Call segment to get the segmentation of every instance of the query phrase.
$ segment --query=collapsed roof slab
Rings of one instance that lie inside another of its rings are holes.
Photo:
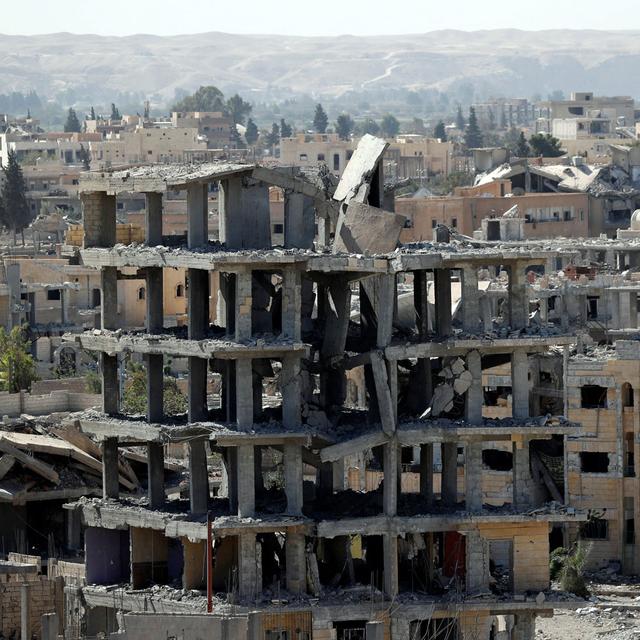
[[[120,193],[136,193],[163,192],[182,189],[193,183],[208,183],[234,176],[250,175],[256,165],[234,163],[218,162],[217,163],[187,164],[168,164],[146,165],[110,172],[86,172],[81,174],[79,192],[105,192],[111,195],[116,195]]]
[[[177,338],[169,334],[154,334],[124,333],[106,330],[95,330],[77,334],[67,334],[63,339],[63,343],[72,343],[90,351],[102,351],[110,354],[123,352],[180,357],[194,357],[210,359],[267,358],[281,358],[288,354],[296,353],[303,357],[307,357],[309,353],[309,346],[303,343],[273,338],[262,340],[251,340],[246,343],[239,343],[232,340],[216,339],[206,339],[200,340]]]

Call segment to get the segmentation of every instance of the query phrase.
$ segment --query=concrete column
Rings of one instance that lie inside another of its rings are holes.
[[[301,320],[302,292],[301,273],[297,267],[288,267],[284,269],[282,291],[282,338],[298,341],[301,339]]]
[[[344,458],[341,458],[331,463],[332,477],[332,484],[333,490],[337,492],[344,491],[346,487],[345,478],[345,463]]]
[[[451,271],[448,269],[435,269],[434,274],[435,300],[435,327],[436,333],[440,336],[447,336],[451,334],[452,326],[451,299]]]
[[[531,476],[530,465],[529,440],[521,440],[513,443],[512,451],[513,459],[513,504],[516,509],[521,510],[527,510],[533,506],[533,480]]]
[[[512,352],[511,357],[512,398],[512,409],[513,417],[522,419],[530,416],[529,408],[529,375],[528,356],[526,351],[519,349]]]
[[[46,613],[41,616],[41,640],[57,640],[58,636],[58,615],[55,613]]]
[[[429,324],[427,282],[427,271],[413,271],[413,277],[414,299],[414,305],[416,316],[416,326],[418,334],[422,339],[429,333]]]
[[[466,266],[461,270],[462,282],[462,293],[461,297],[463,329],[468,332],[475,333],[479,330],[481,321],[480,312],[477,267],[472,266]]]
[[[163,300],[163,269],[158,267],[151,267],[146,270],[146,331],[151,334],[162,333],[164,323]]]
[[[384,445],[383,462],[383,471],[384,475],[383,488],[383,511],[386,516],[395,516],[397,513],[398,489],[398,483],[399,477],[398,472],[399,448],[396,440],[392,439]]]
[[[396,305],[396,273],[377,276],[375,288],[375,302],[373,301],[375,311],[377,319],[377,334],[376,343],[379,348],[387,346],[391,340],[393,328],[393,322]]]
[[[250,428],[253,424],[253,388],[252,361],[249,359],[240,359],[235,361],[236,387],[236,418],[238,427],[245,429]]]
[[[235,304],[235,340],[242,341],[250,338],[252,334],[252,272],[249,270],[236,273]]]
[[[441,444],[442,471],[441,472],[441,499],[443,504],[451,506],[457,504],[457,443],[445,442]]]
[[[482,411],[484,398],[483,397],[482,375],[481,354],[477,351],[471,351],[467,353],[466,364],[468,370],[472,376],[472,380],[471,385],[466,392],[465,405],[465,416],[468,423],[475,425],[481,424],[483,419]]]
[[[512,630],[512,640],[534,640],[535,636],[535,614],[528,612],[519,612],[515,617],[515,621],[516,623]]]
[[[21,640],[31,640],[30,625],[30,610],[29,583],[23,583],[20,588],[21,600],[20,616],[21,632]]]
[[[66,528],[66,546],[69,551],[78,551],[81,547],[81,514],[76,510],[65,510]]]
[[[393,599],[398,593],[398,542],[396,534],[383,534],[383,546],[384,582],[384,591],[386,596]]]
[[[253,517],[255,514],[255,475],[254,452],[254,446],[250,444],[237,445],[237,463],[236,467],[237,475],[238,499],[238,516],[243,517]]]
[[[117,499],[119,495],[119,481],[118,458],[118,439],[109,437],[104,439],[101,446],[102,450],[102,467],[103,489],[103,498],[113,498]]]
[[[152,246],[162,245],[162,225],[163,197],[162,193],[147,192],[145,195],[145,240],[147,245]]]
[[[163,403],[163,383],[164,379],[163,362],[163,354],[145,354],[144,359],[146,367],[147,390],[146,407],[147,422],[161,422],[164,416]]]
[[[521,329],[528,326],[529,312],[529,299],[528,295],[526,275],[521,264],[515,263],[509,267],[509,275],[508,294],[510,321],[510,325],[512,329]]]
[[[117,275],[118,271],[116,267],[103,267],[101,270],[101,329],[114,330],[118,328],[118,313],[117,309],[118,303],[117,280]]]
[[[258,581],[261,576],[258,577],[256,557],[256,534],[248,531],[242,533],[238,536],[239,594],[241,598],[251,600],[256,598]]]
[[[102,247],[106,248],[114,246],[116,242],[116,197],[108,195],[104,192],[85,192],[80,194],[83,217],[84,237],[83,244],[84,248],[97,247]]]
[[[285,490],[287,501],[287,509],[286,513],[290,515],[302,515],[303,499],[303,472],[302,449],[300,444],[284,444],[284,468]]]
[[[466,591],[468,595],[488,592],[489,588],[490,570],[490,556],[488,540],[484,538],[475,530],[471,530],[465,535],[466,565]]]
[[[294,593],[302,593],[306,592],[306,566],[305,537],[304,533],[295,532],[289,528],[286,537],[285,545],[286,577],[286,587],[289,592]]]
[[[191,513],[195,515],[205,514],[208,508],[209,492],[209,487],[207,463],[206,450],[206,445],[204,440],[191,440],[189,443],[189,472],[190,494],[190,505]]]
[[[429,506],[433,503],[433,443],[424,443],[420,445],[420,492],[427,502]]]
[[[205,246],[208,241],[208,200],[207,195],[208,189],[206,184],[198,183],[193,183],[187,186],[187,208],[188,230],[187,239],[189,248],[196,248]]]
[[[195,422],[208,420],[207,386],[208,360],[196,357],[188,357],[189,382],[188,389],[188,406],[189,422]]]
[[[286,354],[282,360],[281,387],[282,399],[283,425],[286,429],[301,425],[301,365],[299,356],[296,354]]]
[[[209,271],[198,269],[187,269],[189,287],[188,290],[188,335],[189,339],[202,339],[206,337],[209,326]]]
[[[117,414],[120,410],[120,390],[118,364],[118,355],[111,356],[105,353],[101,353],[102,385],[102,401],[103,412],[110,415]]]
[[[607,293],[609,300],[609,311],[611,318],[608,324],[608,328],[613,329],[618,329],[622,328],[620,308],[620,297],[618,291],[609,290]]]
[[[482,327],[485,332],[491,332],[493,329],[493,322],[492,303],[490,298],[487,294],[480,297],[480,311],[482,319]]]
[[[165,501],[164,480],[164,449],[162,443],[152,442],[147,444],[147,448],[148,490],[149,507],[152,509],[161,509],[164,505]]]
[[[465,476],[465,498],[466,510],[473,513],[481,512],[483,504],[482,479],[482,441],[476,442],[465,442]]]

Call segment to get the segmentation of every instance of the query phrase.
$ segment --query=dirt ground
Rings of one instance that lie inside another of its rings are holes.
[[[640,640],[640,584],[607,584],[591,583],[589,587],[592,594],[591,598],[576,610],[556,610],[553,618],[536,618],[536,640]]]

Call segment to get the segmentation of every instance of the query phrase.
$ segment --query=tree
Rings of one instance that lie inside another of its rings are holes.
[[[418,135],[423,135],[421,136],[427,135],[427,131],[422,118],[414,117],[412,122],[411,129],[411,133]]]
[[[224,94],[215,86],[210,85],[208,86],[201,86],[193,95],[185,97],[172,106],[172,111],[207,111],[211,112],[218,111],[226,112],[227,108],[224,98]]]
[[[81,132],[81,125],[78,118],[75,110],[70,107],[67,114],[67,119],[64,126],[64,132]]]
[[[536,156],[553,157],[559,157],[564,153],[560,146],[560,140],[549,134],[538,133],[531,136],[529,140],[529,144],[531,148],[532,155]]]
[[[122,407],[125,412],[131,414],[142,414],[146,413],[147,381],[146,370],[142,365],[135,363],[130,363],[127,368],[127,379],[124,387]],[[163,412],[167,415],[174,415],[186,412],[188,407],[187,398],[180,390],[175,379],[169,376],[163,376]]]
[[[279,143],[280,137],[280,132],[278,124],[273,122],[271,131],[266,135],[265,140],[266,144],[271,147],[275,146]]]
[[[477,121],[474,107],[470,107],[469,112],[469,118],[465,133],[465,144],[468,149],[481,147],[483,143],[483,137]]]
[[[96,120],[96,115],[95,110],[93,106],[91,106],[89,119],[92,120]]]
[[[90,166],[91,158],[89,151],[85,148],[83,144],[81,144],[78,154],[83,164],[83,168],[86,172],[90,170]]]
[[[355,124],[350,115],[346,114],[340,114],[337,119],[335,126],[336,132],[342,140],[349,140]]]
[[[228,99],[226,105],[228,113],[232,117],[234,124],[244,124],[245,118],[247,116],[252,112],[252,105],[242,99],[243,98],[237,93]]]
[[[121,120],[121,115],[118,109],[115,104],[116,103],[111,103],[111,119],[112,121],[116,121]]]
[[[313,122],[313,126],[316,132],[321,133],[325,133],[328,123],[328,118],[326,113],[320,103],[316,104],[315,112]]]
[[[380,133],[380,127],[378,123],[374,120],[368,117],[360,127],[362,134],[368,134],[376,136]]]
[[[31,222],[31,216],[26,197],[26,187],[22,170],[17,160],[15,151],[11,150],[8,155],[8,162],[6,167],[3,167],[4,177],[4,181],[0,195],[0,200],[2,201],[3,217],[2,221],[3,225],[12,231],[15,245],[16,232],[22,232],[27,225]]]
[[[387,138],[391,138],[395,137],[398,133],[400,129],[400,125],[398,120],[391,114],[386,114],[383,118],[380,125],[381,131],[383,136]]]
[[[516,145],[515,151],[517,156],[523,158],[529,157],[531,150],[523,131],[521,131]]]
[[[459,104],[457,108],[456,121],[456,126],[458,130],[463,131],[464,131],[466,123],[464,117],[461,106]]]
[[[280,136],[283,138],[290,138],[293,134],[293,130],[291,126],[286,122],[283,117],[280,121]]]
[[[441,140],[443,142],[447,142],[447,136],[444,122],[441,119],[436,125],[434,129],[434,137]]]
[[[495,130],[496,126],[495,116],[493,111],[489,106],[487,115],[488,117],[488,130],[491,131]]]
[[[17,393],[21,390],[30,388],[32,382],[38,379],[36,364],[30,352],[30,345],[25,328],[16,326],[8,334],[3,327],[0,327],[0,390],[12,393]]]
[[[247,122],[245,133],[245,138],[246,142],[249,146],[253,146],[257,141],[259,137],[258,127],[250,117]]]

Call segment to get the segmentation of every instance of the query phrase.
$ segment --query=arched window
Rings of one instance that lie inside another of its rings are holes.
[[[145,287],[140,287],[137,292],[138,300],[145,300],[146,298],[146,291]]]
[[[180,298],[183,297],[184,297],[184,284],[181,283],[176,286],[176,297]]]
[[[621,389],[622,401],[623,407],[634,407],[634,391],[632,386],[628,383],[624,383]]]

